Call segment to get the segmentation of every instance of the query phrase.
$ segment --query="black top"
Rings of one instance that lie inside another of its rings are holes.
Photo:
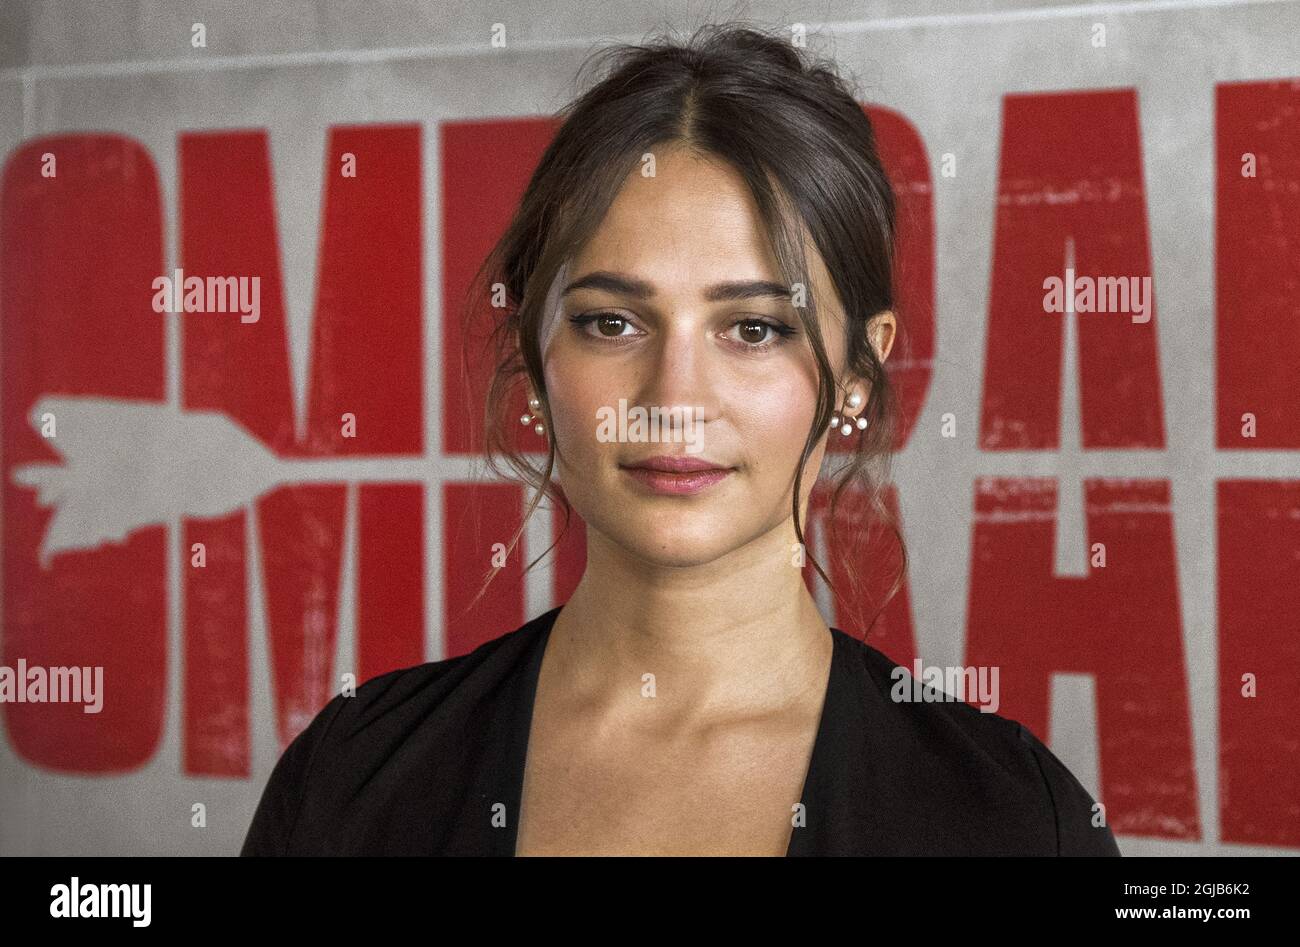
[[[465,655],[390,672],[365,682],[352,697],[336,696],[289,745],[270,776],[242,849],[241,855],[514,855],[530,724],[542,657],[558,607]],[[834,646],[823,711],[802,796],[806,824],[793,829],[788,855],[1120,855],[1109,827],[1092,827],[1092,797],[1048,748],[1017,722],[958,701],[898,702],[890,698],[895,664],[880,651],[833,627]]]

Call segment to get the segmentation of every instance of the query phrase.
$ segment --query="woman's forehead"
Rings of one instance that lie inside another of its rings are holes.
[[[689,246],[647,236],[618,241],[593,239],[567,265],[552,286],[552,291],[574,287],[566,298],[580,298],[584,295],[615,296],[652,305],[676,300],[712,303],[774,302],[779,291],[796,304],[815,305],[823,316],[834,316],[840,305],[831,277],[815,248],[805,244],[807,273],[802,293],[798,291],[799,278],[787,283],[773,254],[757,247],[739,251],[733,244],[709,251],[710,241],[695,242]],[[763,291],[766,284],[772,291]]]
[[[568,277],[569,282],[596,271],[616,272],[653,286],[659,294],[703,299],[710,288],[728,281],[766,281],[788,285],[765,230],[759,207],[743,175],[722,158],[693,151],[676,142],[652,149],[653,165],[639,163],[624,181],[601,222],[585,245],[569,258]],[[814,297],[818,308],[837,308],[838,298],[833,282],[804,221],[793,220],[802,240],[807,270],[805,296]]]
[[[629,182],[586,244],[571,259],[569,274],[572,280],[597,271],[618,273],[647,284],[664,293],[704,295],[707,289],[721,283],[739,281],[764,281],[787,284],[751,196],[718,190],[710,191],[670,183],[661,178]],[[830,285],[828,271],[801,221],[810,293],[824,294]]]
[[[647,268],[656,266],[700,272],[706,269],[734,271],[739,267],[750,269],[752,278],[776,276],[775,259],[769,259],[760,214],[741,183],[739,189],[722,179],[712,186],[695,174],[680,175],[662,167],[655,178],[632,177],[616,197],[577,261],[580,268],[589,263],[595,268]]]

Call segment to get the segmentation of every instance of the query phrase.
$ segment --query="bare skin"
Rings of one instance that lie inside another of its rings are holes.
[[[588,527],[587,570],[556,619],[541,668],[529,744],[516,854],[786,854],[818,727],[831,659],[832,639],[794,561],[795,533],[790,508],[793,474],[816,407],[816,367],[803,332],[786,339],[753,323],[800,324],[787,298],[705,299],[707,287],[739,280],[780,281],[777,263],[767,251],[756,207],[743,181],[731,168],[675,146],[658,151],[656,177],[630,176],[594,238],[571,263],[565,284],[599,270],[650,283],[648,299],[607,288],[582,288],[566,295],[560,324],[544,356],[552,431],[562,451],[558,479]],[[601,443],[595,435],[597,408],[617,405],[621,397],[635,405],[693,405],[705,410],[704,459],[736,469],[721,483],[689,496],[653,494],[619,467],[658,454],[686,454],[681,443]],[[808,243],[812,285],[832,366],[843,365],[843,311],[823,263]],[[893,344],[895,317],[885,312],[872,321],[870,340],[883,360]],[[824,457],[825,435],[803,471],[802,511]],[[837,408],[854,392],[865,406],[870,392],[861,380],[842,379]],[[618,317],[603,327],[572,325],[567,317],[598,312]]]

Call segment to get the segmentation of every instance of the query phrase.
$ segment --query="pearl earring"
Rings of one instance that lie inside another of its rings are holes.
[[[522,415],[520,419],[521,424],[527,425],[540,418],[540,401],[535,397],[530,397],[528,401],[528,405],[532,413]],[[538,420],[533,427],[536,434],[543,435],[545,430],[543,424]]]
[[[866,429],[869,423],[865,417],[858,417],[854,420],[846,412],[842,417],[839,413],[832,417],[830,427],[832,431],[838,426],[842,435],[847,436],[851,434],[855,428],[860,431]],[[846,408],[856,409],[861,405],[862,399],[858,392],[853,392],[846,401]]]

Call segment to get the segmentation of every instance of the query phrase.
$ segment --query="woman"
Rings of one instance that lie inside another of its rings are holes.
[[[286,750],[266,789],[243,849],[245,854],[1119,854],[1089,795],[1047,748],[1015,722],[960,703],[900,700],[894,663],[863,641],[825,623],[803,579],[803,525],[830,437],[854,445],[837,478],[830,523],[843,522],[839,504],[867,498],[837,549],[863,535],[870,516],[887,523],[879,496],[897,407],[883,365],[894,345],[894,199],[866,116],[834,70],[755,30],[721,27],[704,29],[687,43],[615,48],[609,76],[569,106],[507,232],[479,275],[504,286],[508,304],[495,332],[500,357],[487,405],[492,447],[537,487],[529,514],[544,494],[582,515],[588,534],[587,569],[569,602],[463,656],[381,675],[349,697],[337,696]],[[530,396],[523,422],[547,438],[546,469],[536,471],[505,435],[520,387]]]

